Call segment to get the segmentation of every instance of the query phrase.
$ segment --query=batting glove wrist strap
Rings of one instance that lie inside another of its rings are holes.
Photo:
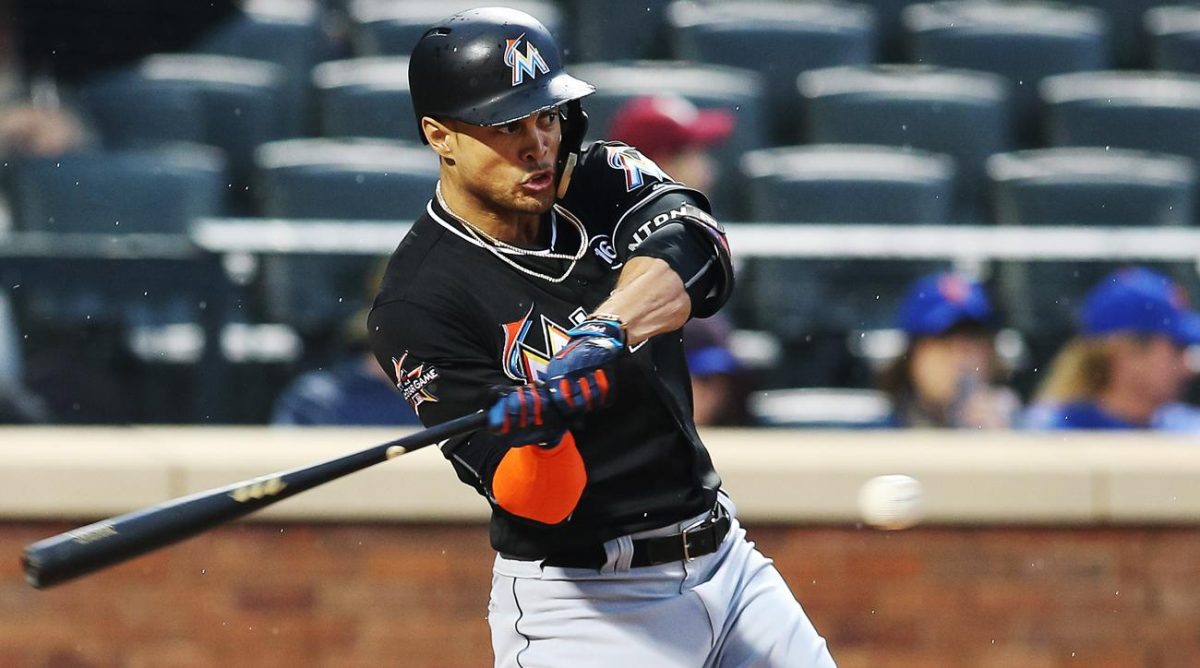
[[[627,340],[627,335],[623,321],[618,316],[609,314],[595,313],[566,333],[571,337],[596,336],[603,336],[613,339],[618,342],[620,346],[624,346]]]

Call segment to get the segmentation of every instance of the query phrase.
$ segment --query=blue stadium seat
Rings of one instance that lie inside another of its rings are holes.
[[[909,61],[909,38],[904,28],[903,11],[920,0],[856,0],[872,9],[875,14],[879,45],[879,63],[900,63]]]
[[[768,146],[762,83],[754,72],[724,67],[676,62],[642,61],[628,63],[579,65],[570,69],[574,75],[596,86],[597,92],[583,99],[583,106],[589,117],[588,140],[605,139],[615,113],[622,105],[635,97],[659,94],[675,94],[688,99],[699,108],[726,108],[735,115],[735,127],[729,139],[712,150],[719,167],[716,184],[709,193],[716,213],[725,217],[742,215],[745,211],[737,162],[740,156],[747,151]]]
[[[947,156],[886,146],[817,144],[755,151],[746,154],[740,163],[750,182],[752,220],[767,222],[918,224],[946,224],[952,221],[955,169],[953,160]]]
[[[490,4],[479,0],[438,0],[434,3],[427,0],[356,0],[350,4],[350,14],[353,24],[353,38],[357,54],[363,56],[407,56],[419,39],[432,24],[455,13]],[[567,49],[571,41],[566,33],[567,25],[559,9],[554,3],[541,0],[507,0],[497,4],[526,12],[541,21],[559,41],[560,48]]]
[[[756,220],[784,223],[946,224],[950,222],[954,175],[953,161],[945,156],[884,146],[815,145],[754,151],[746,155],[741,164],[749,179]],[[945,262],[850,259],[820,259],[759,259],[748,265],[738,303],[752,314],[754,327],[770,330],[786,342],[818,334],[892,326],[895,306],[906,286],[921,275],[949,267]]]
[[[1007,85],[1000,77],[987,73],[919,66],[887,65],[883,66],[832,68],[807,72],[799,78],[800,91],[806,102],[806,139],[816,143],[850,143],[901,146],[950,155],[955,158],[959,174],[954,215],[958,220],[975,220],[981,217],[985,160],[991,155],[1012,148]]]
[[[272,217],[413,220],[421,213],[432,194],[438,175],[438,157],[427,147],[407,143],[370,140],[296,139],[269,143],[259,148],[257,155],[264,214]]]
[[[403,57],[371,57],[327,62],[316,67],[313,72],[313,82],[318,92],[321,134],[328,137],[373,137],[419,142],[420,138],[418,125],[412,110],[411,94],[408,83],[408,59]]]
[[[0,388],[17,386],[21,383],[23,366],[21,348],[19,344],[18,327],[6,290],[0,290]]]
[[[1048,136],[1053,145],[1117,147],[1176,154],[1200,161],[1200,79],[1200,75],[1179,73],[1122,71],[1068,74],[1048,78],[1042,84],[1042,95],[1047,105]]]
[[[1113,42],[1113,66],[1124,69],[1145,67],[1148,62],[1148,52],[1143,29],[1143,17],[1147,10],[1165,4],[1182,4],[1181,0],[1069,0],[1073,4],[1092,6],[1104,12],[1109,20]]]
[[[272,62],[282,67],[284,72],[285,105],[284,111],[286,136],[304,135],[312,123],[309,96],[309,78],[312,67],[331,56],[333,46],[321,25],[322,11],[310,0],[252,0],[244,5],[243,13],[207,34],[192,50],[202,53],[237,57]]]
[[[912,5],[904,11],[904,19],[910,35],[912,59],[918,63],[993,72],[1006,78],[1011,83],[1014,117],[1021,145],[1032,146],[1040,143],[1038,120],[1039,106],[1038,85],[1045,77],[1069,72],[1106,69],[1110,61],[1108,28],[1102,13],[1090,8],[1038,2],[994,3],[965,0]]]
[[[18,163],[14,177],[14,204],[19,229],[34,231],[106,233],[186,233],[188,226],[195,217],[221,215],[225,212],[228,184],[224,160],[216,150],[199,146],[174,145],[151,149],[77,153],[51,158],[25,158]]]
[[[1179,226],[1191,224],[1196,206],[1196,172],[1191,161],[1180,157],[1134,151],[1097,148],[1070,148],[1018,152],[994,156],[987,165],[993,188],[994,217],[999,224],[1016,225],[1152,226]],[[1115,268],[1112,262],[1004,262],[999,268],[999,291],[1012,321],[1023,332],[1059,335],[1070,332],[1080,297],[1101,277]],[[1160,264],[1190,287],[1197,285],[1194,268]]]
[[[428,147],[380,140],[303,139],[271,143],[261,147],[257,154],[264,198],[263,211],[267,216],[297,218],[387,219],[411,221],[421,214],[433,193],[438,174],[438,158]],[[367,256],[317,256],[273,256],[264,263],[263,284],[268,318],[285,323],[309,335],[327,333],[337,328],[356,310],[362,308],[367,276],[381,259]]]
[[[250,178],[253,171],[253,151],[260,144],[287,136],[285,74],[281,66],[268,62],[222,56],[187,54],[151,55],[140,64],[136,77],[194,92],[198,95],[204,122],[204,143],[219,147],[227,153],[235,195],[243,199],[250,186]]]
[[[1181,71],[1200,73],[1200,5],[1175,5],[1150,9],[1145,15],[1145,28],[1150,38],[1150,62],[1153,67],[1160,70]]]
[[[834,66],[871,63],[876,57],[876,39],[874,17],[866,6],[839,2],[741,2],[704,5],[684,1],[673,4],[668,10],[668,20],[674,31],[677,58],[755,70],[764,76],[775,143],[789,143],[798,138],[797,121],[800,111],[795,85],[797,75],[807,70]]]
[[[97,132],[104,146],[111,149],[145,148],[172,142],[204,143],[206,139],[206,126],[201,94],[193,89],[181,87],[174,82],[150,80],[127,72],[122,72],[114,75],[102,76],[83,85],[78,92],[81,109]]]
[[[576,45],[566,56],[569,60],[581,62],[620,61],[668,57],[670,50],[665,37],[667,33],[665,10],[672,0],[607,0],[600,2],[593,0],[567,0],[567,6]],[[613,19],[622,16],[622,21]]]
[[[223,154],[213,148],[194,145],[165,145],[158,148],[76,153],[52,158],[29,158],[21,160],[13,171],[13,204],[19,230],[54,233],[155,234],[185,235],[191,223],[199,217],[226,215],[228,181]],[[69,265],[22,290],[24,304],[34,319],[58,323],[57,327],[111,324],[182,322],[194,320],[198,301],[173,289],[182,279],[169,271],[179,271],[183,263],[126,264],[124,269],[105,275],[107,264],[95,261]],[[103,274],[103,286],[92,283]]]

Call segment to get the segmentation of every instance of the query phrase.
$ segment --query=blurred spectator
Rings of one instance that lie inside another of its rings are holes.
[[[311,426],[321,425],[368,426],[419,425],[417,417],[370,353],[366,333],[366,312],[360,312],[348,320],[343,330],[345,356],[329,367],[305,373],[291,383],[281,394],[275,404],[272,423],[278,425]]]
[[[1165,275],[1143,268],[1130,268],[1105,277],[1086,297],[1082,307],[1080,332],[1057,354],[1035,403],[1025,416],[1025,426],[1032,429],[1136,429],[1143,428],[1200,432],[1200,417],[1195,408],[1179,403],[1192,372],[1186,362],[1186,346],[1200,344],[1200,314],[1188,309],[1184,290]]]
[[[1019,401],[1013,391],[1000,385],[1004,372],[995,352],[994,341],[993,310],[981,284],[966,277],[952,273],[939,273],[922,278],[912,285],[899,308],[899,325],[908,337],[907,350],[882,372],[879,385],[892,404],[892,412],[884,426],[993,429],[1010,427],[1019,409]]]
[[[656,96],[634,98],[621,107],[614,116],[608,138],[631,145],[653,161],[673,179],[702,191],[710,190],[717,173],[717,166],[707,149],[729,138],[734,126],[734,118],[731,112],[721,109],[699,110],[688,100],[679,96]]]
[[[724,426],[745,424],[747,420],[746,400],[748,395],[747,380],[743,366],[729,347],[732,327],[724,317],[718,315],[705,319],[694,319],[688,322],[683,329],[684,347],[691,379],[694,421],[699,426]]]
[[[132,64],[146,54],[184,50],[194,44],[203,34],[241,14],[235,0],[0,0],[0,154],[57,155],[82,147],[90,139],[80,118],[63,100],[63,92],[101,73]]]

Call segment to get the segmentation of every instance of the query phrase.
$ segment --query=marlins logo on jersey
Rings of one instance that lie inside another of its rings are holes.
[[[525,40],[526,48],[523,54],[518,49],[521,42],[525,37],[525,33],[523,33],[515,39],[507,39],[504,54],[504,63],[510,67],[512,75],[511,85],[516,86],[522,83],[526,74],[531,79],[535,79],[538,73],[545,74],[549,72],[548,65],[536,47],[532,42]]]
[[[541,325],[538,330],[534,330],[533,311],[532,305],[524,316],[513,322],[502,324],[505,339],[502,357],[502,367],[505,374],[515,381],[524,383],[533,382],[541,378],[552,357],[567,344],[570,338],[567,334],[569,327],[563,327],[543,315],[538,316]],[[583,321],[587,315],[580,309],[571,315],[573,322]],[[542,339],[540,348],[533,340],[531,334],[540,333]]]
[[[627,191],[631,191],[641,186],[645,181],[645,176],[651,176],[661,180],[669,180],[669,178],[657,164],[632,147],[616,145],[607,145],[603,147],[607,153],[607,161],[610,167],[624,171]]]

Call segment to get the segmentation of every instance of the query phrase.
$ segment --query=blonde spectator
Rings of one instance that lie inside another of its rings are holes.
[[[1187,365],[1186,347],[1200,343],[1200,315],[1187,308],[1183,289],[1166,276],[1144,268],[1132,268],[1109,275],[1087,295],[1082,308],[1080,332],[1058,354],[1032,408],[1025,417],[1025,426],[1032,429],[1152,429],[1200,431],[1196,410],[1179,402],[1193,372]]]

